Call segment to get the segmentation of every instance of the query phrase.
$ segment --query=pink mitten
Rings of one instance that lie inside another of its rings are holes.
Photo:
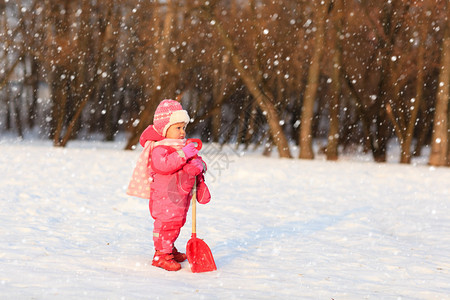
[[[199,159],[192,159],[183,167],[183,171],[184,169],[188,174],[192,176],[196,176],[202,173],[203,169],[203,164],[201,160]]]
[[[182,148],[182,150],[185,154],[186,158],[189,159],[197,155],[199,150],[197,149],[196,148],[194,143],[190,143],[188,144]]]
[[[197,201],[201,204],[206,204],[211,200],[211,196],[208,188],[205,182],[204,181],[204,176],[202,175],[198,176],[197,177]]]

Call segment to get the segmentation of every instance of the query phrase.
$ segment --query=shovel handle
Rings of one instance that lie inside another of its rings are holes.
[[[195,236],[196,234],[196,179],[195,179],[193,188],[192,189],[192,235]]]

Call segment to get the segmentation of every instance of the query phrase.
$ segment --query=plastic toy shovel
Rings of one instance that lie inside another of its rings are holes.
[[[194,183],[192,201],[192,234],[191,238],[188,242],[186,248],[187,259],[188,259],[192,272],[195,273],[207,272],[217,270],[217,268],[212,254],[210,249],[206,243],[201,239],[197,238],[196,233],[196,183]],[[201,147],[201,142],[195,141],[191,141],[197,143],[197,149]]]
[[[188,259],[192,272],[195,273],[207,272],[217,270],[215,262],[212,254],[210,249],[206,243],[201,239],[197,238],[196,233],[196,184],[194,184],[193,194],[192,199],[192,234],[191,238],[188,242],[186,248],[187,259]]]

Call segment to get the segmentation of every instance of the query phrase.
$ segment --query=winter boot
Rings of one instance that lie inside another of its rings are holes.
[[[179,252],[176,247],[173,247],[172,255],[173,255],[175,261],[178,262],[182,262],[186,260],[187,258],[186,254],[184,253]]]
[[[174,260],[174,256],[172,254],[164,253],[160,251],[156,250],[152,263],[153,266],[159,267],[164,269],[168,271],[177,271],[181,269],[181,265],[177,262]]]

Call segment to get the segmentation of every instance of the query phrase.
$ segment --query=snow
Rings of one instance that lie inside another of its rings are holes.
[[[337,162],[328,162],[319,156],[314,160],[292,160],[263,157],[257,152],[237,151],[227,146],[220,150],[217,145],[207,144],[202,151],[210,169],[207,179],[213,198],[210,204],[197,206],[197,235],[211,247],[218,269],[214,272],[193,274],[185,261],[180,272],[169,272],[150,266],[153,253],[152,224],[146,200],[127,196],[125,190],[140,151],[122,151],[123,143],[71,142],[67,148],[55,148],[47,141],[18,141],[3,138],[0,142],[1,193],[0,210],[0,292],[3,299],[292,299],[450,299],[450,169],[428,167],[425,159],[419,159],[410,166],[396,163],[374,164],[368,156],[343,157]],[[191,233],[190,212],[188,220],[176,244],[183,251]]]

